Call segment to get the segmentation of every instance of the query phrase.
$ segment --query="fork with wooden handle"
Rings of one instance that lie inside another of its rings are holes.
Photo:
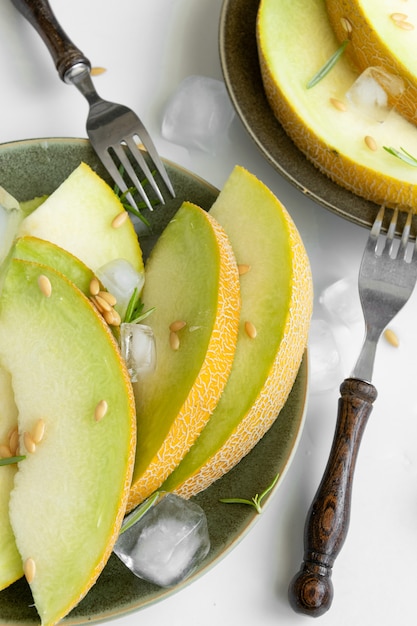
[[[332,568],[347,536],[350,516],[352,485],[356,460],[363,433],[374,402],[377,396],[377,392],[371,381],[377,344],[382,331],[408,300],[414,288],[417,278],[417,260],[416,245],[409,242],[411,219],[412,214],[408,214],[398,247],[395,236],[398,214],[395,210],[386,237],[380,234],[384,212],[382,208],[378,214],[370,233],[364,253],[359,274],[359,291],[365,322],[366,332],[364,344],[351,376],[342,383],[336,428],[329,458],[323,477],[307,516],[304,535],[304,561],[301,569],[289,585],[289,601],[295,611],[316,617],[321,615],[329,609],[333,599]]]
[[[176,195],[164,165],[144,125],[134,112],[123,105],[104,100],[97,94],[90,76],[91,65],[89,60],[71,41],[58,22],[47,0],[11,0],[14,5],[32,25],[44,41],[53,59],[60,78],[65,82],[74,84],[89,102],[89,112],[87,120],[87,134],[94,149],[113,180],[126,197],[133,208],[138,210],[138,206],[129,190],[132,186],[136,188],[148,208],[152,210],[152,203],[144,189],[135,168],[139,167],[160,202],[164,203],[164,198],[138,145],[142,144],[171,195]],[[123,176],[122,171],[127,175],[127,179]]]

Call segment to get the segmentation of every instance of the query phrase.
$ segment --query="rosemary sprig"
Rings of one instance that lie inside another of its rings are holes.
[[[275,477],[270,485],[260,494],[256,494],[251,500],[240,498],[226,498],[220,499],[220,502],[225,503],[235,503],[248,505],[253,506],[256,510],[259,515],[262,511],[262,502],[265,497],[273,488],[277,482],[279,477],[279,472]]]
[[[323,79],[331,70],[335,65],[344,52],[350,40],[344,40],[340,46],[319,70],[310,80],[307,84],[307,90],[313,87]]]
[[[403,148],[402,147],[398,150],[392,147],[383,146],[384,150],[385,150],[390,154],[398,158],[404,162],[414,167],[417,167],[417,158],[412,155]]]
[[[125,210],[139,218],[143,223],[149,227],[150,225],[149,221],[142,215],[141,210],[146,208],[146,203],[143,201],[136,202],[138,209],[137,210],[131,205],[127,199],[127,195],[129,194],[133,195],[137,194],[137,189],[134,187],[129,187],[122,193],[119,186],[116,183],[113,188],[114,193],[118,196]],[[140,183],[144,189],[149,183],[148,179],[144,178]],[[122,165],[118,169],[122,177],[125,171]],[[156,205],[157,201],[153,199],[150,199],[151,205]],[[156,170],[151,172],[154,177],[156,173]]]
[[[139,297],[137,288],[135,288],[129,301],[125,314],[123,321],[126,323],[130,323],[134,324],[142,321],[152,313],[154,309],[154,307],[146,311],[142,311],[144,306],[142,302]]]
[[[27,457],[23,456],[11,456],[13,457],[1,458],[0,461],[0,466],[3,466],[13,464],[21,461],[25,459]]]

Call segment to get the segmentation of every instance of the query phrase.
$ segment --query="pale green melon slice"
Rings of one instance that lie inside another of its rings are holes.
[[[145,283],[142,298],[145,310],[156,308],[147,320],[154,333],[156,344],[156,370],[134,384],[137,406],[138,439],[136,462],[128,508],[132,508],[158,488],[184,456],[208,420],[225,386],[232,364],[236,343],[240,304],[238,270],[230,243],[223,230],[204,210],[189,203],[184,203],[160,237],[148,260],[145,271]],[[172,323],[185,322],[185,326],[171,333]]]
[[[86,266],[83,262],[69,252],[58,246],[46,240],[28,236],[18,238],[15,244],[13,252],[14,257],[43,264],[60,272],[72,282],[87,296],[90,294],[90,282],[95,276],[92,270]]]
[[[40,264],[14,259],[10,263],[0,301],[0,361],[11,374],[14,394],[19,413],[18,421],[22,451],[27,457],[19,463],[10,502],[10,520],[43,626],[55,624],[78,603],[95,581],[107,561],[118,534],[125,510],[133,466],[135,445],[134,399],[127,371],[108,327],[86,297],[60,273]],[[32,450],[32,445],[39,419],[44,421],[45,434]]]
[[[81,163],[70,175],[43,203],[24,219],[20,226],[19,235],[30,235],[49,240],[72,253],[94,271],[111,261],[120,258],[127,260],[137,272],[143,272],[143,264],[141,250],[131,220],[127,219],[118,228],[113,226],[113,220],[121,213],[125,214],[125,209],[112,189],[85,163]]]
[[[10,492],[12,488],[17,467],[13,465],[0,466],[0,590],[5,588],[23,575],[22,561],[16,546],[13,531],[10,524],[9,515],[9,504]],[[10,435],[17,423],[17,409],[15,404],[10,375],[0,366],[0,446],[6,446],[10,451]]]
[[[277,418],[292,388],[305,349],[312,309],[312,283],[311,272],[306,252],[295,226],[286,210],[272,193],[254,176],[238,165],[230,175],[210,212],[225,230],[231,242],[241,273],[240,281],[241,301],[240,327],[233,366],[224,391],[209,421],[187,455],[160,488],[169,491],[175,490],[188,498],[204,489],[228,471],[248,453]],[[256,331],[256,336],[252,336],[251,329]]]

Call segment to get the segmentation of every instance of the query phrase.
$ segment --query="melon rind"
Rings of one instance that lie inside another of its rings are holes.
[[[31,588],[43,626],[52,626],[65,616],[82,598],[94,583],[107,561],[117,537],[125,510],[133,468],[135,444],[135,414],[133,393],[126,368],[109,328],[87,298],[61,274],[41,264],[15,259],[10,264],[0,300],[0,361],[11,374],[18,414],[21,452],[27,457],[19,463],[10,502],[10,517],[18,548],[24,563],[29,557],[35,560],[36,572]],[[26,451],[23,433],[31,431],[40,416],[46,423],[46,434],[33,453]],[[49,277],[53,293],[48,298],[39,290],[38,281],[40,274]],[[102,399],[108,401],[108,411],[101,421],[95,421],[94,409]]]
[[[235,350],[238,330],[240,302],[238,269],[231,245],[224,231],[212,217],[195,205],[185,202],[161,235],[145,267],[145,282],[142,298],[145,310],[156,307],[146,321],[153,328],[156,344],[156,369],[152,374],[144,377],[134,384],[136,400],[138,441],[136,463],[128,509],[131,509],[157,489],[183,458],[207,422],[226,384],[231,368]],[[179,332],[180,346],[176,351],[170,347],[170,324],[181,319],[188,325]]]
[[[287,399],[297,375],[306,344],[312,309],[312,278],[308,258],[298,232],[287,211],[265,185],[242,167],[237,165],[228,179],[210,212],[226,231],[239,264],[249,265],[249,271],[241,276],[241,314],[239,334],[233,366],[225,389],[208,423],[186,457],[164,484],[163,489],[176,491],[180,495],[188,498],[203,490],[237,464],[259,441],[275,421]],[[257,332],[255,339],[248,337],[245,330],[245,321],[252,321]]]
[[[345,102],[345,95],[358,76],[358,72],[344,54],[330,71],[314,88],[306,89],[310,80],[340,46],[330,24],[324,0],[261,0],[257,21],[257,39],[262,77],[266,95],[274,113],[289,136],[310,161],[336,183],[365,198],[379,204],[417,208],[417,169],[386,152],[383,146],[406,149],[410,154],[417,155],[417,128],[393,111],[384,123],[363,116],[350,106],[342,112],[331,103],[332,98]],[[368,135],[376,141],[377,151],[370,149],[365,140]]]

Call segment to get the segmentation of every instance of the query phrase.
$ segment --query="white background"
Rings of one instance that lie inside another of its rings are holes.
[[[140,114],[162,156],[177,162],[220,188],[237,162],[248,169],[270,187],[287,207],[302,235],[311,260],[316,296],[314,319],[324,318],[318,297],[325,287],[343,277],[356,277],[367,232],[317,206],[279,176],[258,151],[237,117],[232,125],[229,143],[216,158],[204,152],[190,151],[163,140],[160,129],[163,107],[182,79],[192,74],[222,79],[218,50],[218,27],[222,0],[120,0],[111,3],[100,0],[55,0],[51,3],[65,30],[91,60],[93,65],[106,67],[106,73],[94,80],[99,92],[108,99],[122,101]],[[414,624],[415,562],[417,551],[417,416],[415,356],[417,341],[415,318],[416,302],[415,296],[392,324],[400,339],[399,349],[381,341],[373,380],[379,395],[365,433],[358,460],[353,496],[352,517],[348,539],[333,569],[335,596],[331,610],[318,620],[324,626]],[[339,385],[319,394],[312,379],[305,427],[298,450],[287,476],[250,533],[211,571],[177,594],[138,613],[115,619],[115,626],[167,624],[174,626],[224,626],[232,624],[272,626],[297,626],[309,623],[310,618],[293,613],[287,601],[287,585],[302,561],[302,539],[305,516],[324,469],[334,429]],[[0,1],[0,143],[29,138],[61,136],[85,137],[86,102],[75,88],[60,82],[44,44],[7,0]],[[349,328],[340,323],[332,325],[341,356],[340,381],[349,374],[361,346],[363,327],[360,321]]]

